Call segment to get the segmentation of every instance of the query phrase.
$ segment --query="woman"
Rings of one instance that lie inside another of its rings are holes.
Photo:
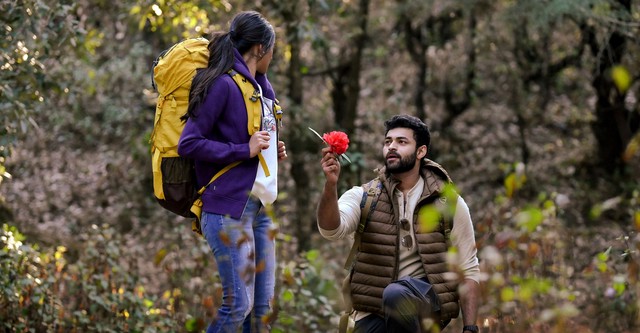
[[[202,232],[214,254],[223,287],[223,303],[215,320],[209,326],[206,332],[237,332],[241,325],[244,332],[257,332],[270,330],[262,318],[268,314],[270,302],[274,295],[275,277],[275,244],[270,232],[272,223],[263,206],[272,204],[277,196],[277,162],[287,157],[284,143],[278,140],[278,124],[274,92],[265,74],[272,59],[275,40],[275,30],[262,15],[254,11],[238,13],[232,20],[229,32],[216,33],[208,45],[210,56],[207,68],[199,69],[192,83],[187,121],[179,142],[178,153],[195,161],[197,179],[200,186],[205,185],[219,171],[233,163],[240,162],[214,181],[202,195],[203,206],[200,223]],[[250,135],[248,109],[241,91],[232,78],[232,71],[251,83],[256,90],[254,97],[260,100],[262,115],[258,130]]]

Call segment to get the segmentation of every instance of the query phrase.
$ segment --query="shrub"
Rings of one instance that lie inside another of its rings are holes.
[[[177,325],[170,313],[155,305],[162,303],[148,296],[136,277],[119,260],[123,249],[113,229],[94,226],[92,231],[83,240],[83,251],[78,254],[77,262],[67,263],[65,256],[66,249],[62,246],[46,251],[40,251],[38,246],[24,243],[24,238],[15,227],[3,225],[0,240],[1,255],[0,276],[0,320],[6,332],[157,332],[176,331]]]

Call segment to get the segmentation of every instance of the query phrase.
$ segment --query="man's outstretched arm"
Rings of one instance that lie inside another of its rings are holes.
[[[335,155],[330,152],[330,148],[328,147],[322,150],[323,155],[322,162],[322,167],[326,180],[318,206],[316,213],[319,227],[325,230],[335,230],[340,224],[340,213],[338,204],[337,183],[340,171],[340,165]]]

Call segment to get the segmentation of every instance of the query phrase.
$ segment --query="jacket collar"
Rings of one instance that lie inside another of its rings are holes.
[[[442,192],[446,184],[452,181],[447,172],[441,165],[429,159],[425,158],[424,163],[420,171],[421,177],[425,183],[422,197],[426,197],[438,193]],[[375,170],[383,183],[389,194],[392,194],[399,182],[392,174],[388,174],[384,165]]]
[[[262,88],[262,92],[263,96],[272,100],[275,100],[275,94],[271,85],[267,78],[267,74],[256,73],[255,79],[251,74],[247,65],[242,56],[238,50],[234,48],[235,64],[234,62],[233,69],[240,74],[250,82],[251,82],[255,89],[258,89],[258,84]]]

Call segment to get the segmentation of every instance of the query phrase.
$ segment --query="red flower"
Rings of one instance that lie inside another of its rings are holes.
[[[348,147],[349,139],[346,133],[339,131],[333,131],[328,133],[324,133],[322,137],[326,143],[331,147],[331,151],[336,154],[341,155],[345,153]]]

